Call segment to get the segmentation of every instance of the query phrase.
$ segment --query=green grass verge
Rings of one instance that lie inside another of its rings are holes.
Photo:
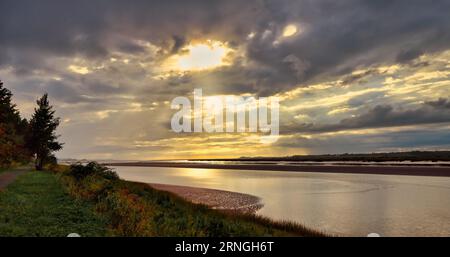
[[[28,163],[22,163],[14,162],[10,165],[5,167],[6,166],[1,166],[0,169],[0,174],[8,171],[12,171],[18,168],[24,167],[28,167],[31,165]]]
[[[173,194],[156,190],[143,183],[130,182],[119,179],[115,173],[107,168],[95,163],[91,163],[85,166],[81,165],[73,165],[58,173],[62,183],[66,185],[68,192],[77,199],[92,202],[96,210],[109,220],[110,228],[114,235],[125,236],[212,236],[217,237],[240,236],[324,236],[325,234],[305,227],[300,224],[289,222],[279,222],[266,218],[250,214],[228,213],[210,209],[206,206],[190,203]]]
[[[326,234],[306,228],[299,224],[288,222],[277,222],[270,219],[258,216],[235,213],[226,213],[210,209],[205,206],[190,203],[173,194],[156,190],[145,184],[125,181],[118,179],[115,174],[100,166],[95,165],[76,169],[61,166],[62,170],[54,173],[31,171],[19,177],[2,192],[0,190],[0,236],[66,236],[70,233],[77,233],[83,236],[322,236]]]
[[[14,167],[0,167],[0,174],[1,174],[5,172],[10,171],[14,169]]]
[[[269,218],[264,217],[252,214],[244,214],[237,212],[224,212],[211,209],[203,205],[190,203],[173,194],[156,190],[145,184],[122,181],[118,183],[125,187],[129,195],[137,196],[151,206],[146,212],[150,218],[151,230],[155,235],[162,236],[208,236],[219,237],[242,236],[325,236],[324,233],[307,228],[300,224],[293,222],[275,221]],[[115,200],[110,209],[115,210]]]
[[[8,186],[3,192],[0,192],[0,236],[66,236],[70,233],[78,233],[83,236],[102,236],[107,235],[107,227],[106,220],[95,213],[93,205],[86,201],[78,201],[69,196],[53,174],[45,172],[40,172],[32,171],[18,177],[16,181]]]

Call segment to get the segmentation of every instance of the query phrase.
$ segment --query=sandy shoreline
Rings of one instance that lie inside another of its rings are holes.
[[[393,175],[427,176],[439,176],[450,177],[450,167],[446,166],[415,166],[373,165],[290,165],[262,164],[220,164],[198,163],[187,163],[165,162],[130,162],[126,163],[107,163],[108,166],[124,166],[147,167],[163,167],[186,168],[220,169],[258,170],[282,171],[303,172],[332,173],[343,173],[366,174]]]
[[[183,198],[188,201],[198,204],[203,204],[208,206],[213,209],[228,210],[237,211],[245,213],[254,213],[263,206],[260,198],[252,195],[228,191],[212,189],[183,186],[150,183],[149,185],[155,189],[163,191],[167,191],[175,194]]]

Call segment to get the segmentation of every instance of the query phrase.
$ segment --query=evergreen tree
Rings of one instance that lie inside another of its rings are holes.
[[[54,133],[60,122],[59,118],[54,117],[55,112],[49,104],[48,95],[44,94],[37,102],[38,107],[37,107],[30,121],[30,132],[28,140],[28,146],[32,153],[35,154],[36,160],[35,165],[37,170],[42,170],[45,163],[46,163],[54,159],[52,152],[62,149],[62,144],[57,141],[58,136]]]
[[[0,123],[3,124],[10,123],[14,126],[14,123],[18,123],[18,121],[20,118],[15,104],[12,104],[11,97],[12,99],[12,94],[10,90],[4,87],[3,86],[3,82],[0,81]]]
[[[0,166],[8,166],[15,162],[24,162],[28,161],[30,156],[29,153],[25,147],[25,136],[28,125],[26,120],[21,118],[15,104],[12,103],[12,92],[3,86],[3,82],[0,81]]]

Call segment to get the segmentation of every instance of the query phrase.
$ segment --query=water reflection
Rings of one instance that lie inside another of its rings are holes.
[[[450,178],[436,177],[399,176],[354,174],[304,173],[296,172],[225,170],[215,169],[166,168],[154,167],[115,167],[121,178],[134,181],[191,186],[226,190],[251,194],[263,198],[264,206],[259,213],[273,218],[298,221],[308,226],[321,229],[334,234],[364,236],[372,232],[387,236],[450,236]]]
[[[196,179],[212,179],[215,175],[215,170],[200,169],[192,168],[187,168],[182,170],[184,171],[182,172],[178,175],[190,177]]]

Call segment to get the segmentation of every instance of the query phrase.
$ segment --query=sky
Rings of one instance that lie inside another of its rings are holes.
[[[15,102],[24,117],[30,117],[38,97],[47,91],[61,122],[58,132],[65,148],[56,155],[61,158],[111,159],[132,160],[258,156],[279,156],[305,154],[343,153],[421,150],[449,150],[450,144],[450,1],[374,0],[220,1],[123,1],[111,0],[51,1],[1,0],[0,5],[0,78],[13,93]],[[280,99],[280,134],[277,141],[262,144],[259,133],[176,133],[170,129],[170,120],[176,111],[169,105],[176,96],[192,97],[195,88],[201,88],[204,95],[226,95],[262,97],[275,96]]]

